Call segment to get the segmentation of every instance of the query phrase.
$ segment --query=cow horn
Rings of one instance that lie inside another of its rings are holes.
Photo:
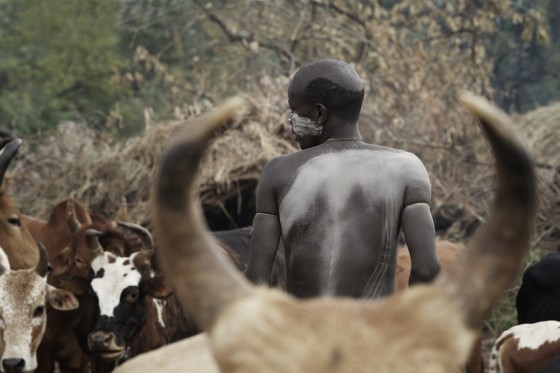
[[[515,135],[510,124],[511,120],[507,115],[482,98],[465,92],[459,97],[462,102],[478,119],[492,147],[497,167],[497,190],[493,210],[486,224],[477,233],[468,246],[467,254],[461,258],[437,280],[438,285],[446,292],[466,318],[467,325],[473,328],[479,328],[486,314],[501,296],[514,279],[524,256],[527,252],[530,244],[536,212],[536,180],[534,166],[531,156]]]
[[[152,236],[149,231],[145,228],[137,224],[129,223],[121,221],[117,221],[118,226],[122,227],[131,231],[135,233],[141,239],[143,246],[141,252],[145,255],[150,258],[153,256],[154,250],[154,241]]]
[[[215,131],[245,106],[245,100],[235,97],[214,110],[191,121],[186,126],[182,135],[178,137],[178,141],[164,152],[154,186],[152,197],[155,231],[159,241],[157,254],[162,267],[172,281],[179,300],[203,329],[208,330],[227,307],[239,300],[250,296],[254,290],[238,271],[231,266],[220,252],[214,238],[207,232],[200,207],[194,200],[191,189],[198,165],[207,146]]]
[[[35,268],[36,273],[42,277],[45,277],[49,269],[49,267],[47,255],[45,247],[40,243],[38,243],[39,256],[39,260],[38,263]]]
[[[81,228],[81,224],[76,217],[75,204],[74,200],[68,200],[66,203],[66,217],[68,225],[69,228],[72,234],[77,234]]]
[[[2,149],[0,157],[0,186],[3,186],[4,177],[7,170],[12,159],[17,152],[22,143],[22,139],[13,139],[6,144]]]
[[[92,260],[99,256],[103,255],[104,251],[99,241],[100,232],[94,229],[88,229],[85,233],[85,238],[86,244],[90,252]]]

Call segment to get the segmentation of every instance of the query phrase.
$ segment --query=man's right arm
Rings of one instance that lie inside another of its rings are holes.
[[[260,179],[256,194],[256,214],[253,221],[253,229],[251,235],[249,259],[245,274],[249,280],[256,284],[263,284],[270,285],[272,269],[281,237],[281,227],[279,218],[277,201],[275,189],[278,173],[273,171],[275,167],[275,160],[271,160],[264,168]]]

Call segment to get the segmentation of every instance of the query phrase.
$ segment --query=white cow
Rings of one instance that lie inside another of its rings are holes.
[[[36,352],[46,329],[46,303],[59,310],[69,310],[76,309],[79,303],[73,294],[65,290],[57,289],[47,284],[47,272],[48,266],[46,253],[44,248],[40,247],[39,262],[35,268],[15,270],[11,270],[8,258],[0,247],[0,349],[1,371],[5,373],[34,371],[37,367]]]

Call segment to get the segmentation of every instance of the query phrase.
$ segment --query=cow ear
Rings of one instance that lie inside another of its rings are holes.
[[[58,278],[54,278],[53,285],[57,288],[66,290],[77,296],[82,296],[88,294],[90,289],[90,281],[84,278],[76,276],[63,276]]]
[[[70,247],[66,247],[57,255],[56,255],[51,265],[52,267],[52,271],[51,276],[55,277],[63,275],[69,272],[75,260],[73,251]]]
[[[59,289],[49,285],[48,288],[48,294],[47,298],[51,306],[55,309],[64,311],[73,310],[79,307],[79,303],[77,299],[70,291]]]
[[[143,292],[148,295],[154,298],[165,298],[169,296],[173,293],[173,289],[169,283],[163,276],[157,276],[142,280],[140,285]]]

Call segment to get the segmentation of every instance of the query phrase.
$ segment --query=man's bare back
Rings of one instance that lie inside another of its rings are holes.
[[[413,154],[403,151],[364,143],[357,129],[357,116],[337,114],[336,110],[328,111],[328,104],[309,105],[303,97],[311,79],[296,75],[290,86],[289,99],[293,111],[292,124],[302,151],[273,159],[264,167],[257,192],[257,214],[255,218],[247,276],[255,282],[269,282],[273,259],[280,244],[285,248],[286,290],[299,298],[326,295],[348,296],[358,298],[373,298],[389,294],[393,291],[395,271],[397,239],[402,225],[409,247],[412,242],[411,256],[415,270],[411,280],[426,281],[434,277],[440,269],[434,249],[435,237],[429,207],[431,190],[427,172],[421,161]],[[328,60],[325,72],[312,69],[308,75],[336,74],[339,61],[335,61],[333,71]],[[341,81],[348,78],[353,79],[352,72],[343,71]]]

